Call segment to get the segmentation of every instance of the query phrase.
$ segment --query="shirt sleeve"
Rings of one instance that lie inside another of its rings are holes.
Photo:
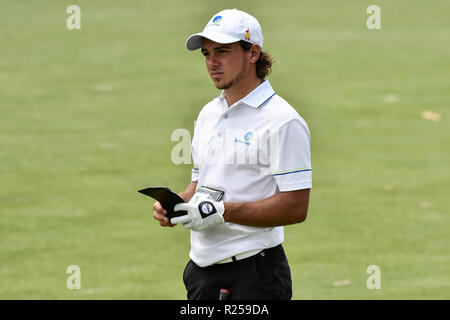
[[[275,179],[280,191],[291,191],[295,190],[308,189],[312,187],[312,172],[310,150],[310,132],[305,122],[298,119],[293,119],[282,126],[271,138],[271,143],[272,155],[270,163],[270,170],[272,175]]]
[[[200,170],[198,158],[197,147],[197,141],[198,141],[196,133],[197,132],[196,128],[196,124],[194,127],[194,134],[191,145],[191,154],[193,162],[193,167],[191,173],[191,181],[198,181],[199,177]]]

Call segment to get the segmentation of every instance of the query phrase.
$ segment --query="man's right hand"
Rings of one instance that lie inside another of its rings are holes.
[[[154,213],[153,215],[154,219],[158,220],[161,226],[170,227],[174,227],[175,225],[176,224],[171,224],[169,218],[166,217],[167,213],[167,212],[161,205],[158,201],[154,203],[153,207]]]
[[[159,220],[160,225],[164,227],[173,227],[177,225],[175,224],[170,223],[170,219],[166,217],[167,213],[167,212],[161,205],[158,201],[154,203],[153,208],[154,212],[153,216],[158,222]],[[185,202],[188,202],[196,191],[197,183],[197,181],[191,181],[184,192],[178,194]]]

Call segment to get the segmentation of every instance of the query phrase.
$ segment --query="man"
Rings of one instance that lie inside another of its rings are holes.
[[[158,220],[161,226],[180,224],[191,231],[191,243],[190,260],[185,269],[183,277],[189,299],[217,299],[221,290],[229,294],[228,299],[290,299],[292,295],[290,268],[281,244],[284,240],[283,226],[304,221],[307,215],[311,183],[310,138],[309,130],[303,118],[283,99],[275,93],[266,77],[270,71],[273,59],[263,50],[263,37],[260,25],[254,17],[244,12],[234,9],[224,10],[213,16],[202,32],[189,37],[185,43],[188,50],[200,49],[205,58],[208,73],[217,88],[223,90],[219,97],[206,104],[197,118],[192,145],[192,155],[194,162],[191,182],[180,196],[188,203],[176,205],[175,211],[187,211],[187,215],[169,220],[165,211],[157,201],[154,205],[154,218]],[[223,199],[219,201],[201,198],[196,192],[201,185],[224,191]]]

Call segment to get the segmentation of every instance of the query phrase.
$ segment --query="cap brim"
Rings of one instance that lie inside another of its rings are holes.
[[[202,38],[206,38],[212,41],[223,44],[227,44],[237,42],[241,40],[239,39],[222,33],[211,31],[206,31],[199,33],[191,35],[186,41],[186,48],[191,51],[194,50],[201,48],[202,44]]]

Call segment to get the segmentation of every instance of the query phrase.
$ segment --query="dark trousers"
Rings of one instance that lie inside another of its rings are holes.
[[[228,299],[233,300],[289,300],[292,296],[292,286],[290,270],[283,246],[279,245],[278,246],[264,250],[256,255],[245,259],[223,264],[217,264],[206,267],[199,267],[191,259],[188,263],[183,274],[183,279],[187,292],[187,298],[190,300],[218,300],[220,289],[226,289],[230,291]]]

